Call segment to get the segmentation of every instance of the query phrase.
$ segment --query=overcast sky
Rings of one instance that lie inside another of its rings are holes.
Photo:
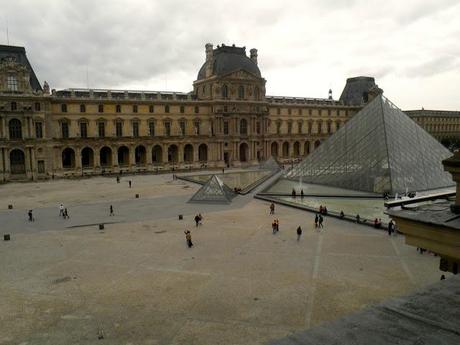
[[[212,1],[162,0],[72,0],[0,0],[0,14],[3,25],[0,43],[6,44],[6,23],[8,22],[10,44],[24,46],[40,81],[47,80],[52,88],[88,87],[95,88],[189,91],[205,58],[204,43],[236,45],[259,49],[259,68],[267,82],[267,94],[284,96],[327,97],[328,88],[332,88],[334,98],[339,98],[347,78],[360,75],[374,76],[385,95],[402,109],[430,108],[435,109],[460,110],[460,0],[394,0],[376,1],[370,0],[238,1],[216,0]]]

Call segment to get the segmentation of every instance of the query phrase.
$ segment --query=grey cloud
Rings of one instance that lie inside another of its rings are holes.
[[[445,56],[437,57],[412,67],[407,68],[405,71],[405,75],[411,78],[430,77],[439,74],[454,70],[458,72],[460,71],[460,58],[457,56],[447,55]]]

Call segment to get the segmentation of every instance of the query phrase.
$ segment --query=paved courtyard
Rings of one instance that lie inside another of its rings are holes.
[[[414,248],[405,245],[403,236],[389,237],[385,232],[326,217],[324,231],[318,233],[313,227],[313,214],[280,206],[275,210],[280,221],[280,232],[274,236],[271,231],[272,217],[268,215],[268,203],[253,199],[251,194],[235,198],[231,205],[199,205],[185,203],[199,186],[181,181],[172,181],[171,174],[124,177],[119,185],[114,178],[100,178],[6,185],[0,186],[0,234],[11,233],[12,241],[0,243],[0,344],[66,344],[152,345],[157,344],[260,344],[328,321],[391,297],[410,293],[439,280],[438,257],[418,254]],[[185,246],[184,228],[191,228],[194,246],[191,250]],[[70,220],[58,218],[58,206],[62,201],[69,210]],[[193,217],[198,211],[204,215],[204,225],[194,228]],[[27,210],[33,208],[36,219],[34,223],[27,222]],[[299,224],[305,231],[297,243],[295,231]],[[109,204],[114,206],[115,217],[108,216]],[[103,232],[94,224],[107,222]],[[128,188],[127,179],[133,180],[133,188]],[[13,210],[7,210],[8,203],[14,205]],[[177,214],[184,214],[184,220],[179,220]]]

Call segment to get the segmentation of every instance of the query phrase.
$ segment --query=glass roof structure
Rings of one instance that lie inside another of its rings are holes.
[[[271,156],[271,157],[262,163],[259,168],[263,170],[276,171],[280,170],[280,166],[273,156]]]
[[[219,179],[216,175],[212,175],[209,179],[192,197],[189,201],[190,202],[218,203],[230,203],[235,195],[235,193]]]
[[[454,185],[451,175],[443,170],[441,161],[453,154],[448,150],[386,98],[380,94],[367,105],[341,128],[324,142],[299,164],[285,174],[285,178],[307,182],[375,193],[383,193],[387,192],[391,194],[436,189]]]

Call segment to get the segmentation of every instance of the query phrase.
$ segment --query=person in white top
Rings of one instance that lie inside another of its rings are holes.
[[[59,216],[63,216],[64,214],[64,205],[61,203],[59,207]]]

